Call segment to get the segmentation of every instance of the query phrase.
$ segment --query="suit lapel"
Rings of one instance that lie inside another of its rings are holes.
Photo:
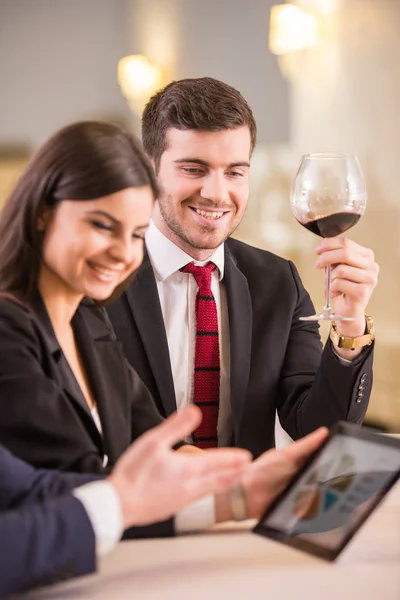
[[[176,411],[176,400],[170,361],[168,344],[158,292],[153,270],[148,256],[146,256],[141,267],[137,272],[135,279],[126,292],[126,297],[146,353],[150,368],[153,375],[167,416]]]
[[[57,339],[49,316],[42,298],[39,293],[32,302],[32,308],[38,323],[48,351],[51,357],[50,365],[51,373],[49,373],[62,388],[75,405],[80,415],[94,440],[101,450],[103,444],[102,439],[94,423],[87,403],[72,371],[64,355]]]
[[[250,293],[246,277],[238,268],[235,260],[225,243],[225,269],[223,281],[225,285],[228,306],[230,339],[230,386],[231,402],[235,440],[239,440],[239,433],[249,378],[251,349],[252,327],[252,309]]]
[[[80,407],[85,412],[90,416],[90,411],[71,369],[63,353],[55,334],[51,321],[44,303],[39,293],[32,303],[32,307],[39,325],[48,350],[52,358],[51,364],[52,374],[57,382]]]
[[[125,359],[119,342],[110,339],[110,333],[102,320],[96,316],[96,308],[91,315],[90,309],[83,314],[82,308],[79,308],[73,319],[73,325],[75,337],[93,396],[96,400],[96,404],[102,427],[103,437],[96,431],[104,444],[104,450],[112,464],[131,441],[129,424],[130,414],[121,410],[122,399],[126,397],[125,381],[123,367]]]

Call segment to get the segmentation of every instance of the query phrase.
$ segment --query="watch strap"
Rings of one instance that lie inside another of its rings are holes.
[[[339,348],[354,350],[359,349],[363,347],[371,345],[375,337],[374,330],[373,322],[372,317],[366,316],[366,333],[360,336],[354,337],[350,337],[342,335],[337,329],[336,322],[332,321],[331,325],[330,336],[331,341]]]

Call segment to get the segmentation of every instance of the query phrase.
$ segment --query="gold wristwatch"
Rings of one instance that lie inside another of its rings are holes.
[[[347,337],[338,332],[335,321],[332,321],[331,325],[330,336],[331,341],[339,348],[355,350],[371,344],[375,338],[375,326],[372,317],[365,315],[366,323],[365,335],[355,337]]]

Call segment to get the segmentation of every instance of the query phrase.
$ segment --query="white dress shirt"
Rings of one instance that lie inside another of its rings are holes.
[[[220,245],[213,253],[207,261],[194,261],[192,257],[179,248],[159,231],[152,221],[146,234],[146,245],[155,276],[167,336],[177,407],[178,411],[193,401],[196,330],[196,321],[195,304],[198,287],[193,275],[178,271],[192,261],[196,265],[203,266],[211,260],[217,267],[212,274],[211,287],[216,303],[219,328],[220,360],[220,399],[218,425],[218,445],[223,446],[231,445],[233,430],[232,415],[230,401],[230,348],[228,315],[226,293],[222,280],[224,273],[224,244]]]

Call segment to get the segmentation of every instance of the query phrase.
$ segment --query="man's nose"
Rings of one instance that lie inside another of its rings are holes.
[[[200,194],[202,198],[211,200],[216,203],[219,203],[227,201],[230,199],[228,186],[224,174],[219,172],[213,172],[209,173],[205,179],[204,184],[201,190]]]

